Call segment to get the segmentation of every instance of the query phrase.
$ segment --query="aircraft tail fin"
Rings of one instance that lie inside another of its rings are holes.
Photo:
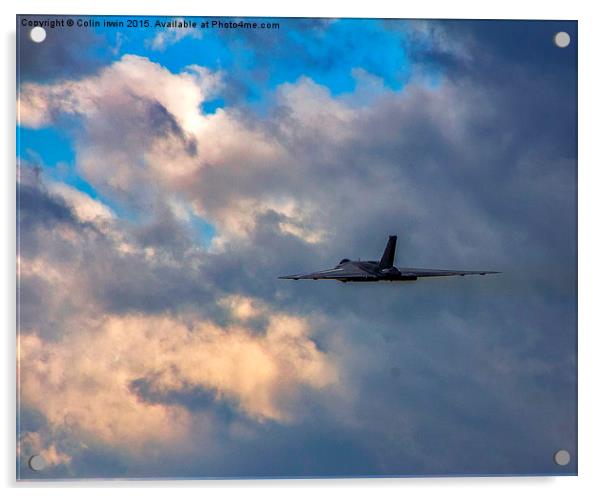
[[[391,235],[388,240],[387,245],[382,256],[379,264],[379,268],[383,269],[392,267],[394,263],[395,252],[396,246],[397,236]]]

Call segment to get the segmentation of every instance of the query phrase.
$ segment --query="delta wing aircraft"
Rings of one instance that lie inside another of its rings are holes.
[[[494,271],[473,271],[451,270],[395,267],[394,264],[397,236],[391,234],[380,261],[352,261],[346,258],[342,259],[336,267],[329,269],[307,274],[299,274],[278,277],[282,279],[292,279],[296,280],[303,279],[330,279],[345,282],[403,281],[413,281],[423,277],[458,276],[495,274],[500,272]]]

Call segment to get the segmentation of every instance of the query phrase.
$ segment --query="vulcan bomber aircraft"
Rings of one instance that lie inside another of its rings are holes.
[[[500,272],[492,271],[469,271],[395,267],[394,262],[397,236],[391,234],[380,261],[352,261],[346,258],[342,259],[336,267],[312,273],[283,276],[279,279],[292,279],[296,280],[303,279],[330,279],[345,282],[403,281],[413,281],[423,277],[458,276],[495,274]]]

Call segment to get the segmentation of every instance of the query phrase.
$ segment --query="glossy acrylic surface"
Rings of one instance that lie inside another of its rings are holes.
[[[457,21],[353,19],[267,19],[39,16],[17,17],[18,135],[18,432],[17,475],[19,479],[519,475],[568,475],[577,473],[577,223],[577,23],[573,21]],[[347,283],[277,278],[335,266],[339,260],[378,260],[389,235],[398,235],[395,266],[500,271],[483,277],[430,277],[414,281]]]

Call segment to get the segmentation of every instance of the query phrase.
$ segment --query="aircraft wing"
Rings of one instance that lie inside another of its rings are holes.
[[[399,270],[405,275],[414,275],[417,277],[433,277],[454,276],[477,275],[495,274],[500,272],[494,271],[472,271],[450,270],[433,269],[411,268],[400,268]]]
[[[367,279],[374,278],[374,275],[352,264],[351,266],[339,267],[334,268],[307,274],[301,274],[284,276],[278,277],[281,279],[292,279],[296,280],[301,279],[332,279],[336,280],[354,278],[365,278]]]

